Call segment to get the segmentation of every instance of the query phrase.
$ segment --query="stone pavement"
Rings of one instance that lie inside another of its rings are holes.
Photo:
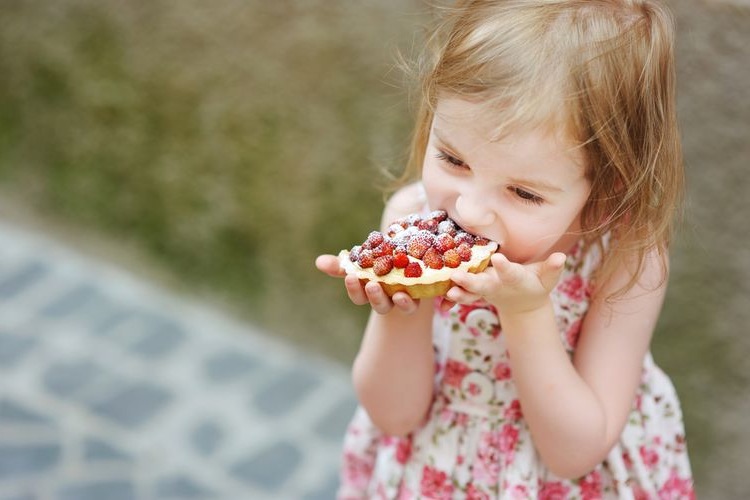
[[[329,499],[335,490],[340,440],[355,403],[346,368],[323,359],[315,358],[198,303],[173,296],[114,267],[80,255],[41,235],[0,222],[0,500],[303,499]]]

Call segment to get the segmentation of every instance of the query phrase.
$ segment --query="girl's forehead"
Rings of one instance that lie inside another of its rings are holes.
[[[577,149],[579,145],[568,131],[569,129],[558,116],[541,116],[524,118],[521,113],[514,110],[497,110],[497,107],[486,103],[454,97],[443,97],[437,101],[432,125],[433,131],[438,130],[443,139],[450,139],[450,136],[458,136],[485,143],[514,142],[525,136],[542,137],[566,148]]]

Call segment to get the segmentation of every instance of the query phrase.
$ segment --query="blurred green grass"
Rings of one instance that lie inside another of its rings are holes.
[[[55,222],[89,229],[116,241],[133,242],[188,291],[224,297],[236,311],[269,331],[348,364],[357,349],[367,310],[350,305],[339,282],[319,274],[313,267],[314,256],[346,247],[377,225],[382,203],[383,169],[397,172],[403,163],[411,119],[406,90],[393,64],[397,49],[408,54],[429,11],[420,1],[309,0],[200,2],[59,0],[52,2],[18,0],[0,5],[0,192]],[[738,75],[737,61],[746,61],[750,39],[733,11],[690,0],[674,4],[680,24],[680,100],[692,201],[684,233],[675,247],[672,282],[654,343],[655,359],[673,378],[683,400],[693,462],[700,491],[711,492],[711,498],[747,497],[741,475],[748,462],[740,446],[748,442],[740,394],[747,394],[749,345],[743,336],[747,323],[748,236],[733,229],[746,223],[748,101],[742,90],[750,79],[750,67]]]
[[[22,1],[3,4],[0,37],[0,180],[40,210],[105,232],[116,238],[127,234],[188,283],[228,294],[247,315],[270,330],[346,361],[353,356],[365,313],[344,302],[341,287],[324,279],[311,265],[316,254],[345,248],[378,223],[382,200],[383,168],[401,164],[409,132],[406,102],[392,70],[395,52],[407,42],[407,28],[419,15],[405,3],[307,1],[264,2],[104,2],[65,0],[53,3]]]

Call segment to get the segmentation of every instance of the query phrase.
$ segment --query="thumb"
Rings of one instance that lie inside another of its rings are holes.
[[[558,281],[565,264],[566,258],[566,254],[559,252],[555,252],[548,257],[542,264],[540,271],[539,277],[542,284],[546,290],[552,290]]]

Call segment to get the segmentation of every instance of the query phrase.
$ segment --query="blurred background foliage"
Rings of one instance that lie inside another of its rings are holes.
[[[378,224],[387,179],[382,170],[398,172],[404,160],[411,119],[407,87],[395,64],[397,50],[410,55],[431,12],[429,4],[415,0],[334,0],[218,1],[12,0],[0,4],[0,191],[3,216],[31,221],[72,242],[117,261],[125,252],[136,271],[156,276],[176,289],[215,301],[285,339],[348,364],[356,352],[367,311],[350,305],[340,283],[317,273],[312,263],[316,255],[349,246]],[[747,8],[720,1],[683,0],[671,2],[679,22],[680,108],[690,189],[686,223],[674,250],[672,282],[654,343],[655,358],[673,378],[682,397],[699,490],[709,498],[746,498],[750,434],[745,427],[750,408],[748,394],[750,239],[747,232],[750,117],[750,24]]]

